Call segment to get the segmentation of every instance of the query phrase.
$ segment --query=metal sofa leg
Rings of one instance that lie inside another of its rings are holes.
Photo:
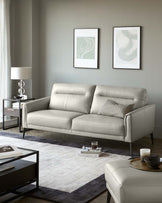
[[[111,195],[108,189],[107,192],[107,203],[110,203],[111,197]]]
[[[154,144],[154,140],[153,133],[150,134],[152,146]]]
[[[23,140],[25,137],[26,127],[25,129],[24,127],[23,132]]]
[[[132,147],[132,143],[129,143],[130,149],[130,156],[132,157],[133,156]]]

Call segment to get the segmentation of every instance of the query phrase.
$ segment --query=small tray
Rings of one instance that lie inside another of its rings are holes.
[[[140,170],[154,172],[162,172],[162,162],[160,165],[158,169],[155,169],[148,166],[145,162],[141,162],[140,158],[136,158],[130,161],[130,167]]]

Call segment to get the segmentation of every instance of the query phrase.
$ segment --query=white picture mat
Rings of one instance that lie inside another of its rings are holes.
[[[98,68],[98,29],[75,29],[74,32],[74,37],[75,35],[74,40],[74,67],[81,68]],[[95,37],[95,55],[94,59],[78,59],[77,56],[77,38],[80,37]]]
[[[113,56],[114,56],[113,60],[114,68],[129,69],[140,69],[140,27],[115,27],[114,30],[114,43]],[[127,60],[122,60],[122,58],[118,55],[120,54],[122,49],[125,50],[125,54],[123,50],[123,55],[124,53],[126,57],[132,54],[136,49],[136,57],[133,59],[129,61]],[[136,36],[136,39],[130,39],[123,35],[122,31],[128,31],[133,37],[133,35]],[[130,46],[128,50],[126,50],[126,49],[129,45],[131,45],[131,49]]]

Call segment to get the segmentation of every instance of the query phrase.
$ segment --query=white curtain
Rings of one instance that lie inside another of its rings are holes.
[[[0,0],[0,118],[2,115],[2,102],[3,98],[6,98],[10,97],[11,93],[11,87],[10,70],[11,66],[10,47],[10,0]]]

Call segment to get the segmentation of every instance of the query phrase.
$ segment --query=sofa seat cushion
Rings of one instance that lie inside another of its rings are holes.
[[[37,111],[29,113],[28,113],[27,117],[27,121],[29,126],[32,125],[43,126],[56,128],[67,129],[71,129],[72,119],[80,115],[81,115],[81,113],[68,111],[52,110],[39,110],[41,111]]]
[[[124,134],[124,122],[122,118],[108,116],[93,114],[88,114],[86,115],[82,115],[73,119],[72,124],[72,130],[88,132],[95,133],[111,135],[116,135],[123,136]]]

